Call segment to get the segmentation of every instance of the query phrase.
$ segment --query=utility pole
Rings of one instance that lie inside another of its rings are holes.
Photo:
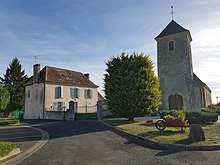
[[[217,105],[218,103],[218,95],[216,98],[217,100]]]
[[[34,64],[38,64],[37,63],[39,59],[39,55],[35,55],[33,56],[34,60]]]

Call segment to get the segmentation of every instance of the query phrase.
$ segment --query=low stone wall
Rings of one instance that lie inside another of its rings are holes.
[[[72,114],[66,111],[45,111],[44,114],[44,119],[48,119],[59,120],[74,120],[75,116],[75,114]]]
[[[44,119],[49,119],[60,120],[64,120],[65,119],[65,115],[66,115],[64,111],[45,111],[44,114]]]
[[[98,102],[97,105],[97,115],[99,120],[103,119],[105,117],[112,116],[112,114],[108,109],[107,105],[101,102]]]

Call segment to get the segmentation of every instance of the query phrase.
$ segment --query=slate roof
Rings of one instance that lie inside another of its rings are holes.
[[[40,72],[39,81],[38,81],[39,83],[54,84],[64,85],[71,86],[84,87],[97,88],[98,86],[91,81],[85,76],[80,72],[76,72],[76,71],[59,68],[49,66],[45,66]],[[29,78],[29,80],[26,85],[32,85],[33,83],[33,76]]]
[[[182,32],[186,31],[188,32],[190,31],[184,28],[176,22],[173,20],[172,20],[165,28],[155,39],[159,38],[173,34]]]
[[[203,81],[202,82],[194,72],[193,75],[193,79],[196,83],[202,87],[206,88],[207,90],[211,92],[211,90]]]

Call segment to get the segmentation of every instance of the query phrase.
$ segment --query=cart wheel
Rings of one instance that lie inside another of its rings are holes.
[[[163,131],[166,127],[166,122],[163,120],[158,120],[155,124],[155,126],[158,130]]]

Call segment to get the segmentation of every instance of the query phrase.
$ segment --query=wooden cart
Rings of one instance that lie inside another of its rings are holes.
[[[158,130],[163,131],[165,129],[167,128],[165,127],[177,127],[181,128],[181,131],[183,131],[183,128],[189,127],[189,124],[187,120],[183,121],[178,119],[171,120],[159,119],[155,124],[155,126]]]

